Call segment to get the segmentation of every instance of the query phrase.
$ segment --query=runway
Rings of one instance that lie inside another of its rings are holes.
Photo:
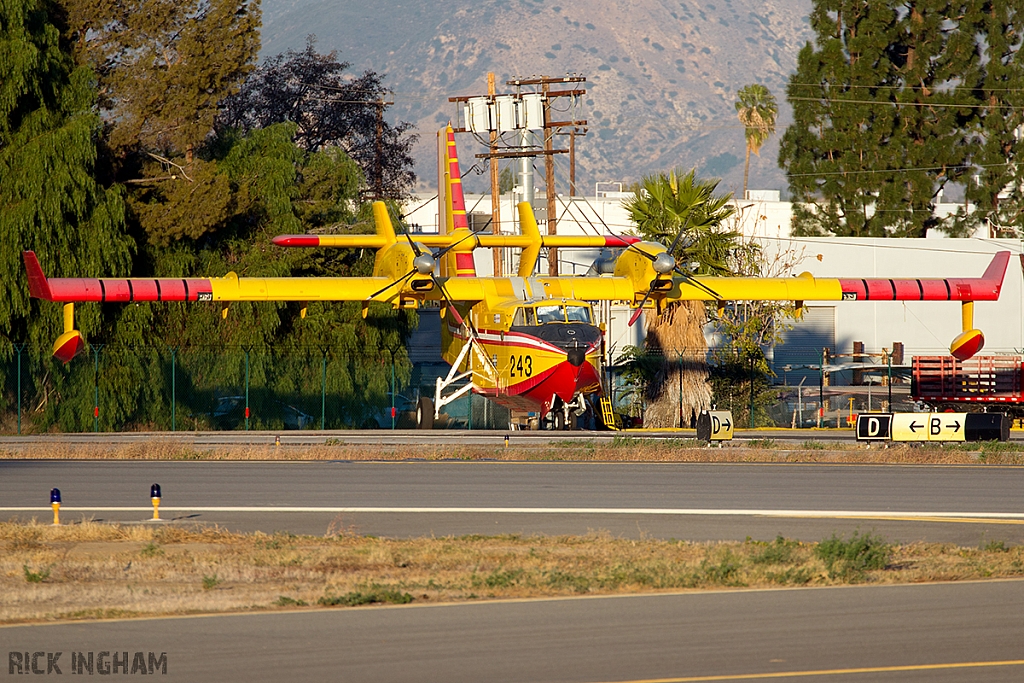
[[[593,683],[606,682],[795,680],[822,683],[847,680],[910,683],[1008,682],[1024,679],[1024,642],[1021,638],[1024,581],[956,584],[749,591],[477,603],[437,606],[380,608],[3,627],[0,634],[8,652],[61,652],[62,674],[70,674],[71,652],[119,652],[166,653],[167,673],[156,680],[244,682],[341,680],[367,682],[454,683],[483,681]]]
[[[579,534],[598,530],[625,537],[643,536],[692,540],[769,540],[779,535],[815,542],[836,532],[873,530],[894,542],[941,541],[973,546],[988,540],[1024,543],[1024,467],[984,466],[903,466],[790,464],[604,463],[413,462],[268,462],[34,461],[0,461],[0,518],[49,518],[49,489],[61,488],[65,522],[83,518],[140,522],[151,516],[149,485],[158,482],[163,489],[162,516],[167,522],[216,524],[232,530],[324,534],[331,525],[360,533],[396,537],[508,533]]]

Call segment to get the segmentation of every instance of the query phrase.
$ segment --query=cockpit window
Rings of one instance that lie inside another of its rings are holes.
[[[565,312],[563,307],[558,305],[549,305],[545,306],[537,306],[536,309],[538,323],[542,324],[554,322],[565,322]]]
[[[589,306],[573,305],[569,305],[567,308],[567,316],[568,322],[580,322],[590,324],[591,322],[591,314]]]
[[[525,316],[523,308],[517,308],[514,315],[513,322],[513,326],[525,326]]]

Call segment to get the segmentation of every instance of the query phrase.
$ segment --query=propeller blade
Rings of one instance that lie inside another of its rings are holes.
[[[373,299],[396,285],[402,285],[407,281],[417,272],[415,268],[410,271],[403,277],[398,280],[392,282],[376,292],[370,295],[369,299]]]
[[[463,318],[458,312],[453,301],[448,294],[442,283],[437,278],[432,275],[431,277],[441,293],[447,304],[454,318],[459,325],[463,325]]]
[[[652,291],[652,288],[649,288],[646,293],[639,306],[635,310],[631,316],[627,326],[632,327],[639,317]]]
[[[692,275],[683,271],[677,267],[674,271],[687,281],[710,295],[717,300],[722,300],[723,297],[706,285],[698,280]]]

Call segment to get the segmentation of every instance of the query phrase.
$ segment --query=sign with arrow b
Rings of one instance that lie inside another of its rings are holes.
[[[966,441],[966,413],[898,413],[893,416],[892,431],[892,440],[900,442],[917,442],[926,441],[943,442]]]

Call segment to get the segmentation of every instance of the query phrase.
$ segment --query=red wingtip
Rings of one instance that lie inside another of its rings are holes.
[[[992,261],[982,276],[982,280],[997,287],[1001,286],[1010,258],[1010,252],[1006,251],[1002,251],[995,254]]]
[[[33,251],[25,251],[23,254],[23,259],[26,269],[28,280],[30,295],[34,298],[49,300],[53,300],[52,294],[46,277],[43,271],[36,255]]]
[[[320,246],[320,240],[318,236],[314,235],[280,235],[272,238],[273,244],[283,247],[316,247]]]
[[[643,310],[642,305],[634,311],[629,320],[628,324],[629,328],[633,326],[639,317]]]

